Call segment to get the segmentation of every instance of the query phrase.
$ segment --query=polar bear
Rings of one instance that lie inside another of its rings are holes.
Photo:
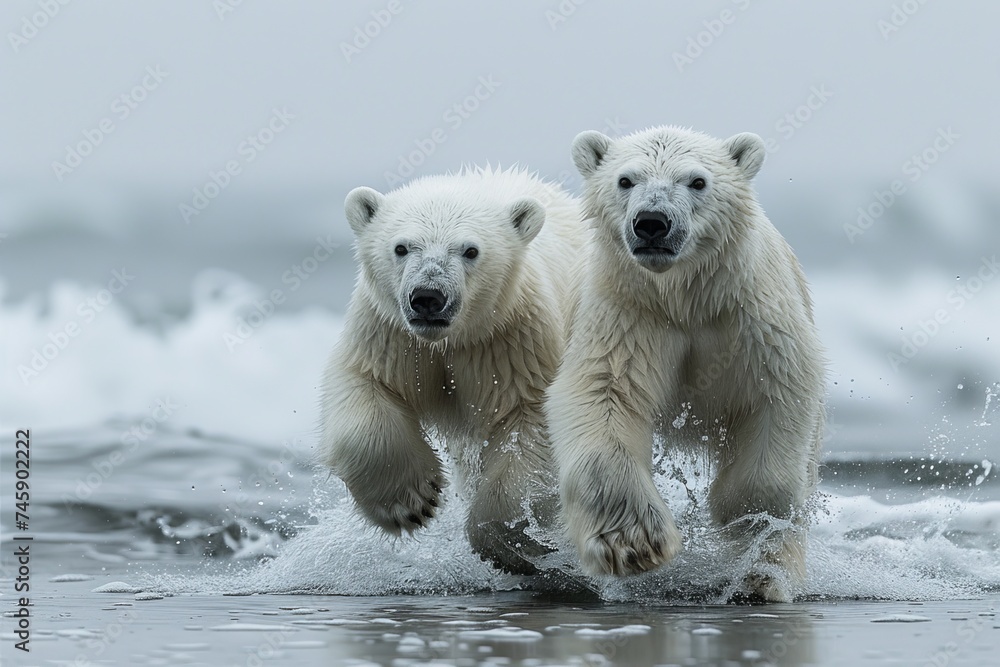
[[[364,186],[351,191],[345,201],[346,216],[356,237],[356,256],[361,267],[341,338],[331,357],[323,384],[321,458],[345,482],[363,516],[391,535],[414,532],[434,517],[445,480],[441,462],[428,442],[428,435],[442,436],[471,503],[465,529],[474,551],[507,571],[526,574],[535,570],[527,557],[547,550],[526,535],[526,503],[540,520],[557,515],[558,496],[543,409],[544,397],[564,349],[578,282],[574,276],[587,238],[579,202],[558,187],[520,169],[468,168],[457,174],[422,178],[385,195]]]
[[[598,132],[584,132],[575,138],[571,156],[584,179],[584,202],[593,230],[572,337],[546,405],[567,528],[588,573],[626,575],[651,570],[669,561],[682,547],[682,539],[650,473],[654,429],[670,443],[709,444],[717,472],[708,494],[711,514],[739,548],[746,549],[762,530],[763,512],[779,519],[779,529],[764,541],[760,560],[742,585],[745,593],[775,601],[789,599],[793,586],[804,577],[804,506],[817,481],[817,463],[824,422],[824,364],[805,278],[793,252],[762,211],[750,183],[765,159],[765,146],[758,135],[741,133],[724,141],[677,127],[656,127],[614,140]]]

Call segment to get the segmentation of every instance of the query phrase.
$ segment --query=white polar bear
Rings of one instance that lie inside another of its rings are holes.
[[[443,436],[471,501],[466,532],[475,551],[510,572],[533,572],[526,555],[545,551],[524,533],[526,500],[538,514],[556,514],[557,491],[543,411],[544,397],[564,350],[578,281],[574,277],[587,237],[578,200],[520,169],[502,171],[488,168],[467,169],[456,175],[425,177],[384,195],[369,188],[356,188],[345,199],[346,216],[354,231],[360,270],[342,338],[334,351],[324,380],[321,453],[323,462],[343,479],[364,516],[392,535],[415,531],[434,516],[445,481],[441,462],[427,441],[428,432]]]
[[[586,572],[626,575],[653,569],[670,560],[682,547],[682,539],[651,477],[651,450],[655,428],[671,443],[710,441],[718,473],[708,494],[712,516],[745,546],[761,524],[746,516],[760,512],[794,520],[765,543],[761,562],[745,583],[748,592],[772,600],[789,600],[789,586],[804,577],[803,505],[817,482],[817,462],[824,421],[824,365],[806,282],[793,252],[760,208],[750,183],[766,158],[761,138],[747,132],[723,141],[676,127],[658,127],[613,140],[597,132],[583,132],[573,141],[573,160],[585,180],[585,201],[594,231],[572,337],[546,407],[559,475],[564,517]],[[685,424],[673,417],[688,414]]]

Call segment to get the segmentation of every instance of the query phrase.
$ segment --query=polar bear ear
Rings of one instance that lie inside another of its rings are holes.
[[[725,141],[725,146],[730,155],[741,169],[748,180],[753,179],[762,166],[766,156],[765,142],[756,134],[747,132],[734,135]]]
[[[384,195],[371,188],[365,187],[358,187],[351,191],[345,199],[345,213],[348,221],[356,235],[360,235],[364,229],[372,220],[383,203]]]
[[[513,226],[525,243],[530,242],[540,231],[544,223],[546,214],[543,205],[536,199],[529,197],[525,197],[515,201],[509,209],[511,221]]]
[[[596,170],[603,159],[611,143],[611,139],[599,131],[585,131],[576,136],[572,145],[572,157],[575,165],[582,176],[587,177]]]

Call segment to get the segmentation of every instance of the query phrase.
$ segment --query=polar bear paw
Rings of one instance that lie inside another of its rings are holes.
[[[578,543],[582,565],[586,573],[595,575],[608,574],[619,576],[633,575],[652,570],[672,560],[683,547],[682,538],[674,523],[669,511],[661,500],[657,498],[659,506],[649,502],[643,510],[626,515],[619,515],[614,523],[603,521],[596,523],[608,528],[588,531]]]
[[[779,574],[771,573],[753,572],[745,577],[743,585],[750,595],[765,602],[774,603],[783,603],[792,602],[793,598],[789,585],[788,578]]]
[[[390,475],[360,480],[349,487],[359,509],[367,519],[383,530],[397,537],[405,532],[409,534],[427,525],[435,516],[440,503],[441,491],[446,485],[438,465],[427,468],[415,468],[400,478]]]

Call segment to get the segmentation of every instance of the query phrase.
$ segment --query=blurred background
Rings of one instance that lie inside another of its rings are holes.
[[[354,265],[341,202],[359,184],[386,191],[414,177],[476,164],[525,165],[579,193],[568,146],[586,128],[619,135],[661,123],[689,126],[720,137],[751,130],[768,140],[769,157],[756,182],[761,204],[798,254],[813,287],[817,319],[830,361],[828,454],[833,458],[911,455],[979,461],[997,453],[1000,298],[1000,194],[996,186],[1000,53],[995,32],[1000,9],[985,0],[956,3],[898,1],[785,3],[744,0],[701,3],[632,3],[567,0],[520,4],[445,2],[135,2],[67,3],[57,0],[13,0],[0,6],[5,45],[0,46],[0,419],[8,430],[32,426],[38,434],[108,430],[115,447],[145,444],[168,432],[205,433],[307,458],[315,442],[319,378],[353,288]]]

